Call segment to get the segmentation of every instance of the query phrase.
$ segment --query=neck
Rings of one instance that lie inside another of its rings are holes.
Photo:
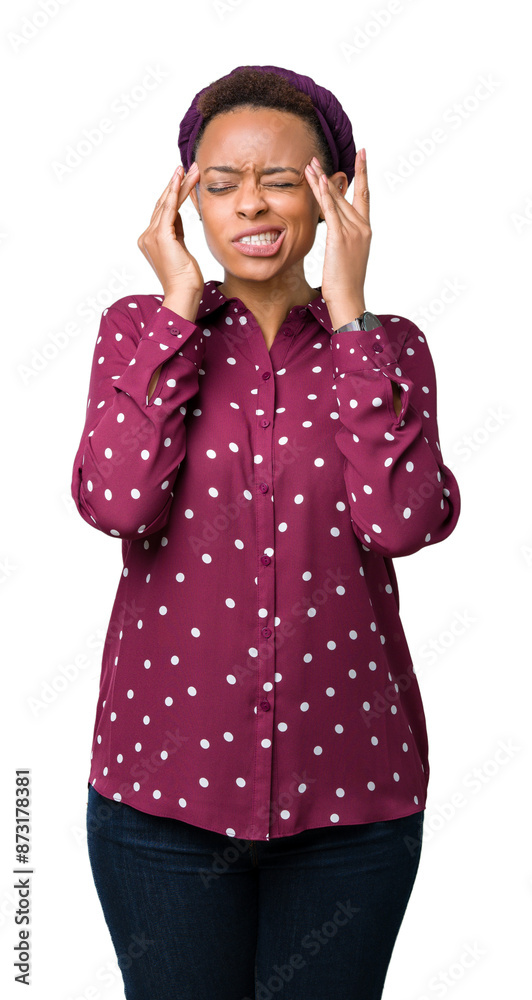
[[[311,288],[303,274],[287,273],[265,281],[253,281],[234,276],[225,272],[224,280],[218,287],[220,292],[228,298],[238,297],[256,317],[264,320],[271,326],[280,325],[290,310],[297,305],[306,305],[319,294],[319,290]]]

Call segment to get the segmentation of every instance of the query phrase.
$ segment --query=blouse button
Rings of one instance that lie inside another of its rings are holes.
[[[262,375],[262,379],[265,380],[266,380],[270,378],[270,373],[268,372],[264,372]]]
[[[262,555],[261,557],[261,561],[263,565],[269,565],[271,561],[270,557],[266,555]]]
[[[306,314],[306,310],[307,309],[303,308],[299,310],[299,314],[300,318],[304,318]]]
[[[382,352],[383,348],[382,345],[377,342],[376,342],[371,346],[373,346],[373,350],[377,353]]]
[[[270,704],[267,700],[263,700],[262,702],[261,700],[260,707],[265,711],[271,710],[270,709]]]
[[[269,492],[268,491],[269,488],[267,483],[261,483],[259,487],[260,491],[263,493]]]
[[[270,423],[270,421],[268,419],[264,418],[261,421],[261,426],[263,427],[267,427]]]
[[[268,627],[263,627],[261,630],[262,634],[265,638],[269,638],[271,636],[272,632],[270,628]]]

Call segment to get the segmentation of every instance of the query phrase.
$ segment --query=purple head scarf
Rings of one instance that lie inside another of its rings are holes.
[[[233,76],[242,68],[274,73],[285,78],[299,90],[310,96],[322,129],[331,152],[334,172],[343,171],[346,175],[350,186],[354,176],[354,165],[356,150],[353,137],[351,122],[336,97],[327,89],[316,84],[310,77],[277,66],[239,66],[221,79]],[[181,158],[185,171],[189,169],[192,159],[192,153],[195,141],[204,119],[197,107],[198,98],[208,89],[208,85],[197,93],[180,124],[178,142]]]

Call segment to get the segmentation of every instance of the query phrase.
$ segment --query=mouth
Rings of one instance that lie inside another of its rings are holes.
[[[282,230],[279,234],[272,231],[271,233],[262,234],[258,237],[248,237],[246,242],[242,240],[238,241],[232,241],[232,245],[238,250],[245,255],[262,257],[271,256],[278,252],[282,244],[286,230]],[[276,237],[275,242],[269,242],[275,235]]]

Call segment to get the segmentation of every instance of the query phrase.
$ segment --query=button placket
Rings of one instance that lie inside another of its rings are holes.
[[[261,835],[269,839],[273,753],[273,711],[275,664],[275,630],[273,625],[275,613],[275,515],[272,497],[273,483],[273,434],[275,395],[275,383],[272,360],[260,331],[261,344],[257,341],[257,362],[260,366],[258,376],[257,409],[261,412],[255,425],[254,438],[254,454],[262,455],[262,461],[256,463],[255,488],[258,564],[257,573],[257,612],[265,609],[267,614],[263,616],[258,615],[257,625],[256,696],[255,702],[257,719],[256,732],[255,772],[253,780],[253,823],[262,831]],[[273,557],[266,554],[266,550],[273,550]],[[269,370],[265,369],[269,361]]]

